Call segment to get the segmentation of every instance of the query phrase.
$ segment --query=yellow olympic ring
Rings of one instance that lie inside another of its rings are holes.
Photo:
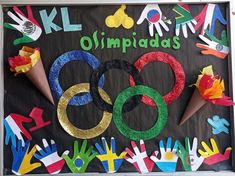
[[[64,130],[72,136],[82,139],[88,139],[96,137],[103,133],[108,127],[112,119],[112,113],[107,112],[105,111],[103,112],[103,116],[101,120],[98,125],[90,129],[84,130],[76,127],[69,121],[66,110],[69,102],[72,97],[79,93],[89,92],[90,91],[90,87],[89,83],[81,83],[73,86],[66,90],[59,100],[57,111],[57,115],[60,123]],[[110,97],[107,94],[102,88],[99,88],[99,92],[101,96],[107,103],[112,104]]]

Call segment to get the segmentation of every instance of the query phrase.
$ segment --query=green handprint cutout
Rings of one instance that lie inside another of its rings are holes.
[[[79,152],[78,143],[76,140],[74,143],[74,153],[72,159],[67,155],[65,154],[64,153],[63,157],[65,160],[67,164],[71,171],[71,172],[76,173],[83,173],[85,172],[88,165],[95,157],[97,154],[97,152],[96,152],[92,154],[93,146],[90,146],[88,150],[86,152],[87,144],[87,140],[83,140],[83,142],[80,150]]]
[[[206,35],[213,41],[222,45],[227,46],[228,46],[228,41],[226,33],[226,30],[223,30],[221,34],[221,40],[217,38],[213,35],[209,33],[209,30],[205,30]]]
[[[179,156],[181,160],[184,167],[185,171],[195,171],[200,167],[203,162],[204,158],[202,156],[198,157],[197,155],[197,151],[198,141],[196,137],[193,140],[192,149],[190,143],[188,136],[187,138],[186,136],[185,141],[185,149],[179,141],[177,141],[178,147],[177,155]]]

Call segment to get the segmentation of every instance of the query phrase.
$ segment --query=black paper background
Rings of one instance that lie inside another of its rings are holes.
[[[226,87],[226,96],[229,92],[228,61],[227,59],[222,60],[211,56],[205,56],[200,54],[200,50],[195,45],[196,42],[201,42],[197,37],[200,31],[199,29],[194,36],[189,30],[189,39],[185,39],[181,31],[180,36],[181,50],[158,48],[128,48],[126,54],[122,54],[120,49],[95,49],[88,51],[103,62],[112,59],[122,59],[134,63],[142,54],[152,51],[160,51],[168,53],[172,55],[180,61],[184,69],[186,76],[186,81],[185,88],[178,100],[168,106],[169,115],[167,124],[163,131],[155,138],[145,142],[148,154],[151,155],[154,150],[158,149],[158,142],[162,139],[166,140],[169,135],[175,140],[178,139],[183,142],[185,136],[189,136],[192,142],[192,137],[197,137],[199,141],[204,140],[209,143],[209,137],[214,137],[218,145],[221,152],[224,152],[225,148],[230,145],[230,136],[223,133],[215,136],[211,131],[211,127],[207,122],[207,118],[217,114],[228,119],[230,118],[230,109],[226,107],[222,107],[210,104],[206,105],[188,121],[182,127],[178,126],[179,121],[190,98],[193,92],[194,88],[187,87],[196,81],[199,71],[206,66],[212,64],[215,72],[220,73],[224,79]],[[113,14],[121,6],[99,6],[69,6],[68,9],[71,23],[81,23],[83,30],[80,32],[63,32],[63,30],[46,35],[44,31],[39,39],[35,42],[25,45],[32,47],[40,47],[41,51],[41,56],[47,76],[53,62],[57,57],[66,52],[72,50],[81,50],[80,43],[80,39],[83,35],[92,36],[93,32],[97,30],[99,38],[101,37],[100,33],[105,31],[105,37],[119,37],[132,38],[132,31],[137,33],[136,39],[145,38],[149,38],[147,20],[140,25],[135,25],[144,7],[145,6],[128,5],[126,11],[128,15],[134,18],[135,24],[133,28],[127,30],[122,27],[115,29],[106,27],[104,21],[107,16]],[[52,125],[31,133],[33,137],[31,145],[36,144],[42,145],[41,139],[55,139],[60,156],[65,149],[70,150],[70,156],[72,156],[73,150],[73,141],[77,139],[72,137],[63,130],[58,121],[56,113],[56,106],[51,105],[31,83],[23,74],[16,77],[9,70],[9,66],[7,61],[8,57],[17,55],[18,51],[23,45],[13,46],[13,40],[21,36],[20,33],[4,28],[4,88],[5,92],[4,103],[4,111],[5,117],[10,113],[18,113],[27,116],[30,112],[32,108],[36,106],[44,109],[44,118],[52,121]],[[141,73],[145,85],[152,87],[162,94],[169,92],[174,83],[174,76],[168,65],[159,62],[155,62],[146,66]],[[78,127],[86,129],[93,127],[100,121],[102,115],[102,111],[98,110],[93,103],[80,107],[76,107],[68,106],[67,111],[70,121]],[[89,81],[91,70],[87,64],[80,61],[73,61],[65,65],[60,73],[60,82],[63,89],[65,90],[75,84]],[[152,126],[156,119],[156,115],[155,108],[141,104],[132,111],[123,115],[123,117],[130,128],[138,130],[145,130]],[[114,102],[115,98],[121,90],[129,86],[129,76],[124,72],[120,70],[112,70],[105,73],[105,84],[104,89]],[[118,155],[127,146],[131,147],[130,140],[120,134],[115,126],[113,121],[107,129],[101,136],[88,140],[88,145],[93,145],[97,142],[101,143],[100,139],[103,135],[109,143],[111,136],[115,137],[116,141]],[[172,21],[169,32],[164,32],[163,38],[174,37],[175,23],[174,18],[176,14],[172,11],[173,5],[160,5],[163,14]],[[4,146],[4,174],[11,174],[12,153],[9,146]],[[95,158],[88,166],[87,172],[104,172],[101,162]],[[42,22],[39,13],[40,10],[46,9],[49,14],[53,7],[51,6],[37,6],[32,7],[34,16],[43,28]],[[135,167],[125,161],[118,172],[136,172]],[[190,5],[192,15],[195,16],[202,10],[203,5]],[[57,14],[54,22],[62,27],[62,22],[60,10],[60,6],[56,6]],[[215,35],[220,38],[220,33],[225,27],[220,25],[217,21]],[[13,9],[4,7],[4,21],[12,23],[14,22],[8,17],[6,12]],[[47,172],[44,166],[32,171],[38,174]],[[226,16],[226,4],[220,4],[220,8],[224,16]],[[180,159],[178,161],[177,170],[182,172],[183,168]],[[202,165],[199,170],[211,170],[208,166]],[[64,166],[62,173],[70,172],[68,167]],[[156,166],[153,171],[160,171]],[[25,13],[25,7],[20,8]],[[55,99],[56,105],[59,101]],[[200,144],[198,148],[202,148]]]

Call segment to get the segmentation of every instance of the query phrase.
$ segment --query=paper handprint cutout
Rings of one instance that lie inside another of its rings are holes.
[[[232,151],[232,149],[231,147],[227,147],[224,153],[225,154],[220,153],[220,152],[216,143],[214,139],[212,138],[211,137],[210,141],[212,148],[210,148],[203,140],[201,143],[205,151],[205,152],[200,149],[197,151],[205,158],[204,163],[208,165],[212,165],[229,159],[231,151]]]
[[[172,150],[171,148],[172,146],[172,140],[169,136],[167,140],[166,148],[165,149],[163,141],[162,139],[159,143],[160,152],[161,154],[161,158],[159,159],[157,158],[159,151],[155,151],[153,155],[150,157],[155,163],[159,168],[161,171],[166,172],[172,172],[176,171],[177,161],[178,160],[177,151],[178,145],[176,141],[174,145]]]
[[[178,37],[180,33],[180,28],[182,28],[183,34],[185,38],[188,38],[188,34],[187,29],[188,28],[190,29],[192,33],[195,33],[195,28],[194,30],[193,24],[195,25],[197,24],[196,20],[194,20],[192,16],[188,5],[186,4],[180,3],[182,4],[177,4],[173,9],[179,16],[176,17],[176,27],[175,32]]]
[[[32,157],[33,157],[35,152],[36,152],[36,148],[35,146],[29,151],[30,146],[30,142],[28,141],[26,142],[24,147],[22,146],[22,142],[23,141],[19,140],[16,146],[12,145],[11,148],[12,153],[13,157],[12,168],[12,172],[17,175],[24,175],[41,166],[41,163],[37,162],[33,163],[31,163]]]
[[[17,139],[21,141],[22,146],[26,145],[25,144],[24,140],[23,135],[29,140],[32,140],[32,137],[28,130],[23,126],[23,123],[31,123],[33,119],[25,117],[19,114],[17,114],[11,113],[10,115],[6,117],[3,121],[6,132],[5,139],[5,144],[8,145],[11,139],[12,146],[16,147]]]
[[[125,156],[124,159],[128,162],[134,165],[134,166],[138,172],[142,174],[149,173],[152,171],[154,164],[154,163],[147,154],[144,142],[143,140],[140,140],[140,151],[138,148],[135,142],[133,141],[131,141],[131,144],[133,148],[134,152],[134,154],[127,146],[126,149],[125,149],[129,156]]]
[[[209,39],[202,35],[199,35],[199,38],[207,44],[207,45],[199,43],[196,43],[196,45],[198,48],[205,49],[201,51],[202,54],[207,55],[212,55],[217,57],[221,59],[223,59],[227,56],[229,52],[228,41],[226,33],[226,30],[223,30],[221,34],[221,40],[217,39],[214,35],[210,34],[208,30],[204,31],[209,38]]]
[[[197,30],[202,26],[201,31],[201,35],[204,35],[206,30],[208,30],[210,35],[214,35],[215,24],[218,19],[223,25],[226,25],[227,23],[226,19],[223,16],[220,10],[218,5],[216,4],[206,4],[201,12],[194,18],[197,22],[197,23],[194,28]]]
[[[65,163],[64,159],[58,155],[58,154],[55,142],[54,140],[50,140],[51,144],[50,146],[46,140],[47,139],[43,139],[42,142],[43,142],[44,150],[38,145],[36,145],[36,148],[37,150],[40,154],[35,153],[34,156],[36,158],[42,162],[45,166],[49,174],[58,174],[61,170],[63,167]],[[61,155],[66,154],[70,153],[67,151],[66,151]]]
[[[161,28],[162,27],[165,31],[169,31],[169,29],[168,27],[163,20],[165,18],[162,14],[162,12],[158,5],[159,4],[147,4],[143,11],[142,12],[137,22],[138,25],[142,23],[146,19],[148,21],[149,27],[149,32],[150,36],[154,36],[154,27],[161,38],[163,35]]]
[[[118,156],[116,152],[116,145],[115,140],[112,136],[111,138],[111,142],[110,149],[104,137],[101,138],[102,142],[103,148],[97,143],[95,145],[97,149],[99,154],[96,155],[97,158],[101,161],[103,166],[105,170],[105,172],[109,173],[113,173],[117,172],[117,171],[120,167],[124,159],[124,157],[126,154],[126,152],[123,152]]]
[[[83,140],[80,150],[79,149],[78,145],[78,141],[75,141],[74,143],[74,147],[73,156],[71,159],[68,154],[63,154],[63,158],[64,158],[68,166],[72,173],[83,173],[85,172],[87,168],[89,163],[94,159],[97,154],[97,152],[92,153],[93,149],[93,146],[90,146],[87,151],[86,149],[87,147],[87,140]]]
[[[178,141],[177,140],[178,147],[177,154],[180,158],[182,162],[183,166],[186,172],[187,171],[195,171],[200,167],[203,162],[204,158],[202,156],[198,156],[197,152],[198,142],[197,138],[194,138],[193,140],[192,149],[190,143],[188,136],[187,138],[186,136],[185,141],[185,147]]]
[[[21,32],[23,35],[23,37],[14,40],[13,44],[16,45],[23,43],[28,43],[36,41],[40,36],[42,32],[42,30],[38,23],[33,16],[32,10],[30,6],[26,6],[28,17],[25,16],[22,12],[17,6],[13,6],[13,9],[17,16],[10,11],[7,12],[8,16],[18,24],[4,23],[4,27]]]

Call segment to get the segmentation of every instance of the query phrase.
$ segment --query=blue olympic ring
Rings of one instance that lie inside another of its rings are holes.
[[[74,51],[70,51],[63,54],[56,59],[51,67],[49,74],[49,80],[50,86],[52,90],[53,95],[58,99],[62,96],[64,92],[61,87],[59,81],[59,75],[60,71],[66,63],[70,62],[71,61],[77,60],[86,62],[93,70],[96,70],[100,65],[100,61],[93,55],[87,52],[82,51],[78,50],[72,50]],[[69,105],[74,105],[76,106],[85,105],[92,101],[92,98],[89,92],[87,94],[75,96],[70,100]],[[102,88],[104,85],[104,76],[103,74],[101,78],[100,78],[98,86]]]

